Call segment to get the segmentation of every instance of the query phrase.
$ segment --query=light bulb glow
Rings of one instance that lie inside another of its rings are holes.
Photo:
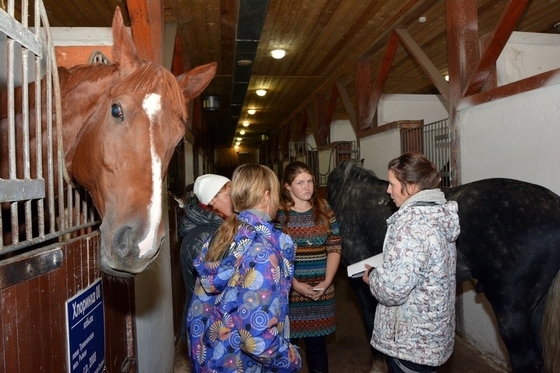
[[[241,132],[240,130],[240,134],[243,135],[246,133],[243,129]]]
[[[262,96],[261,97],[266,95],[267,91],[264,89],[258,89],[257,91],[256,89],[256,93],[258,96]]]
[[[257,112],[256,111],[255,109],[249,109],[248,112],[248,114],[253,115]]]
[[[274,49],[276,50],[272,50],[271,53],[272,57],[276,59],[280,59],[284,57],[286,53],[286,50],[282,49]]]
[[[246,127],[250,126],[249,125],[249,123],[250,122],[247,121],[243,122],[243,126]]]

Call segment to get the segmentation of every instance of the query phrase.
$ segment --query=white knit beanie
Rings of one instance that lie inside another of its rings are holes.
[[[224,185],[231,180],[226,177],[214,174],[206,174],[197,178],[194,185],[193,191],[196,196],[200,202],[206,205],[216,196]]]

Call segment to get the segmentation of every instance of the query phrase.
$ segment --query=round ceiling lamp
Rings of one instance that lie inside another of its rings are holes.
[[[262,96],[261,97],[266,95],[267,91],[268,90],[262,89],[258,89],[257,91],[256,89],[256,93],[258,96]]]
[[[248,112],[249,115],[254,115],[256,112],[256,110],[254,109],[249,109]]]
[[[243,124],[244,127],[248,127],[249,126],[249,122],[248,121],[244,121]]]
[[[243,130],[241,130],[240,133],[240,135],[244,135],[246,132]]]
[[[271,53],[272,57],[276,59],[282,59],[286,54],[286,50],[282,49],[275,49],[271,51]]]

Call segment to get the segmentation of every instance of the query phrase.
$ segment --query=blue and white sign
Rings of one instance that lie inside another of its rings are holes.
[[[70,299],[66,301],[69,371],[71,373],[98,373],[102,372],[105,365],[105,331],[102,286],[101,279],[97,279],[93,284]]]

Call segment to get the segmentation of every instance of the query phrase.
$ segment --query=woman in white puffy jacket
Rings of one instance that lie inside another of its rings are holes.
[[[440,177],[434,165],[420,153],[406,153],[388,163],[388,192],[399,209],[387,221],[388,226],[383,249],[383,264],[376,268],[369,267],[363,278],[378,301],[375,317],[371,345],[386,355],[389,373],[435,373],[439,367],[448,360],[453,350],[455,329],[456,251],[455,242],[460,232],[457,203],[446,200],[443,192],[438,188]]]

